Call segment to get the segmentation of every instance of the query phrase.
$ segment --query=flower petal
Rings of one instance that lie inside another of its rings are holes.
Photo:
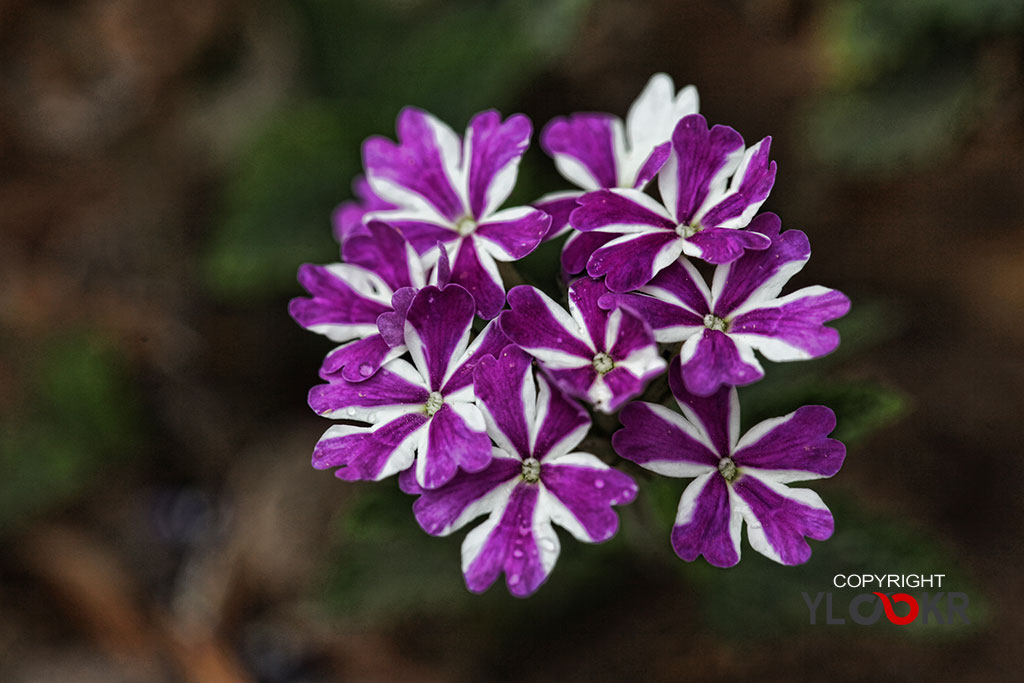
[[[359,266],[338,263],[324,266],[303,263],[298,272],[298,282],[311,294],[313,298],[294,298],[289,303],[289,313],[299,324],[336,342],[342,342],[372,334],[376,331],[376,319],[382,313],[390,310],[391,291],[387,284],[377,275]]]
[[[766,420],[751,428],[740,440],[732,457],[738,466],[757,468],[759,478],[785,483],[833,476],[842,466],[847,450],[842,442],[827,437],[836,427],[835,412],[824,406],[804,406],[783,417]]]
[[[717,330],[705,329],[701,335],[690,337],[684,344],[680,355],[682,377],[688,392],[702,396],[707,396],[718,390],[721,385],[740,386],[752,383],[762,378],[764,373],[750,346],[744,343],[738,343],[729,336]]]
[[[663,73],[657,73],[652,76],[640,94],[630,107],[626,119],[626,130],[630,144],[631,160],[639,160],[646,156],[649,162],[652,151],[664,145],[665,149],[665,156],[662,161],[668,156],[668,142],[678,121],[685,116],[697,113],[699,106],[697,91],[693,86],[684,87],[677,94],[671,77]],[[640,182],[643,171],[637,175],[635,186],[642,186],[646,181]]]
[[[850,301],[843,293],[823,287],[813,285],[735,316],[730,325],[730,335],[738,341],[748,343],[770,360],[779,362],[820,357],[833,351],[839,345],[839,334],[834,328],[826,327],[822,323],[841,317],[849,311]]]
[[[368,234],[363,236],[353,236],[342,245],[342,255],[345,262],[360,266],[380,276],[393,291],[409,286],[422,287],[425,283],[425,276],[422,262],[413,248],[395,228],[378,221],[370,221],[366,226]]]
[[[739,435],[740,411],[737,391],[735,387],[723,386],[712,394],[704,396],[691,393],[684,386],[680,369],[680,360],[677,356],[672,362],[668,377],[670,389],[685,418],[702,431],[704,443],[708,444],[717,455],[723,457],[731,453]]]
[[[364,223],[364,216],[369,212],[394,209],[396,206],[379,198],[372,190],[364,176],[357,176],[352,185],[353,193],[357,199],[341,203],[334,211],[332,215],[332,223],[335,239],[343,246],[350,237],[369,234]]]
[[[643,402],[633,402],[624,407],[619,417],[624,427],[612,435],[612,447],[622,457],[650,470],[666,476],[683,478],[694,477],[710,471],[717,471],[719,455],[710,448],[706,436],[698,425],[664,406]]]
[[[600,247],[593,252],[587,265],[587,273],[595,277],[605,276],[606,287],[615,292],[625,292],[638,289],[646,284],[659,272],[677,260],[683,251],[683,241],[673,232],[660,230],[642,234],[626,234]]]
[[[499,451],[495,454],[487,468],[479,472],[471,473],[460,471],[445,486],[432,490],[419,489],[420,496],[413,504],[414,515],[423,529],[431,535],[444,536],[462,527],[467,523],[480,515],[504,508],[522,468],[521,461]]]
[[[628,504],[634,500],[638,489],[636,484],[628,475],[611,468],[596,457],[585,453],[571,453],[545,462],[541,470],[541,479],[546,493],[557,501],[557,505],[552,505],[551,517],[553,522],[569,531],[577,539],[584,542],[602,542],[612,537],[618,529],[619,522],[617,514],[611,509],[613,505]]]
[[[738,259],[716,269],[711,290],[715,313],[721,317],[726,317],[738,310],[748,309],[775,298],[789,279],[802,269],[810,255],[810,246],[806,235],[798,230],[788,230],[780,234],[781,222],[778,216],[772,213],[764,213],[756,217],[746,231],[760,233],[770,238],[772,243],[768,249],[760,251],[748,251]]]
[[[733,491],[742,504],[737,506],[747,523],[747,535],[751,545],[757,551],[780,564],[791,565],[802,564],[810,558],[811,548],[804,539],[827,540],[835,530],[833,517],[817,493],[808,489],[795,489],[747,474],[733,482]]]
[[[627,189],[603,189],[582,195],[577,201],[579,205],[570,215],[570,224],[573,228],[582,232],[601,231],[608,232],[629,233],[668,232],[675,236],[676,223],[666,209],[655,200],[639,190]]]
[[[475,219],[490,215],[507,199],[515,183],[520,159],[528,146],[532,130],[532,124],[526,116],[519,114],[511,116],[503,122],[498,111],[490,110],[475,115],[468,125],[465,141],[464,161],[467,165],[465,171],[471,216]]]
[[[614,187],[618,184],[614,139],[616,126],[621,128],[621,124],[614,115],[581,113],[565,118],[557,118],[548,123],[541,135],[541,145],[545,152],[554,159],[556,167],[561,175],[575,185],[585,190]]]
[[[595,351],[583,337],[583,333],[571,315],[549,297],[532,286],[523,285],[512,288],[507,295],[511,310],[503,312],[499,320],[502,329],[508,338],[542,362],[553,367],[578,367],[591,364]]]
[[[546,241],[563,234],[570,229],[569,216],[578,205],[576,200],[583,193],[573,190],[555,192],[545,195],[533,203],[532,206],[548,214],[551,218],[551,225],[541,241]]]
[[[563,248],[561,258],[562,266],[566,273],[571,275],[582,272],[594,251],[598,248],[619,237],[621,234],[606,232],[594,232],[584,233],[576,231],[572,231]]]
[[[403,359],[396,359],[381,368],[367,380],[356,383],[339,380],[313,387],[309,392],[308,401],[311,408],[322,416],[338,419],[353,419],[376,423],[386,421],[397,415],[419,410],[425,403],[429,394],[419,373]]]
[[[746,250],[763,250],[770,247],[772,241],[767,236],[748,230],[742,230],[723,228],[705,228],[685,240],[699,251],[697,256],[707,262],[715,264],[724,264],[735,260],[744,254]]]
[[[464,215],[467,208],[455,188],[460,186],[459,169],[461,144],[457,135],[446,125],[425,111],[408,106],[399,113],[397,124],[399,145],[381,137],[371,137],[363,144],[363,164],[373,191],[384,200],[402,207],[413,207],[427,202],[446,219],[454,221]]]
[[[410,413],[374,427],[362,427],[346,425],[334,425],[327,430],[314,449],[312,465],[317,469],[336,467],[335,476],[346,481],[367,480],[379,480],[408,468],[412,465],[420,431],[426,423],[426,416],[420,413]]]
[[[671,136],[673,151],[659,175],[659,189],[662,199],[676,223],[690,225],[698,210],[708,198],[723,193],[729,178],[740,164],[744,148],[742,137],[731,127],[717,125],[709,130],[705,118],[697,113],[682,118],[677,124]]]
[[[446,403],[430,419],[427,437],[424,447],[420,449],[416,464],[416,482],[425,489],[435,489],[449,482],[460,468],[467,472],[478,472],[487,467],[491,457],[491,445],[486,433],[484,419],[478,408],[470,403]]]
[[[505,300],[505,291],[503,282],[493,258],[488,250],[478,248],[475,235],[461,238],[454,246],[455,252],[451,259],[451,283],[461,285],[471,294],[476,304],[476,312],[482,319],[489,320],[495,318],[504,306]]]
[[[740,533],[743,519],[736,506],[732,505],[731,496],[725,480],[716,470],[697,477],[686,488],[680,501],[671,538],[673,548],[678,556],[687,561],[693,561],[702,553],[709,564],[719,567],[731,567],[738,563],[740,558]]]
[[[416,294],[406,314],[405,329],[405,341],[417,369],[428,381],[428,385],[433,392],[439,390],[452,362],[461,357],[469,342],[470,329],[474,318],[475,307],[472,295],[461,287],[450,285],[442,289],[432,286],[425,287]]]
[[[530,430],[535,421],[537,399],[533,375],[531,358],[524,352],[513,345],[509,345],[496,357],[485,357],[480,360],[474,372],[474,391],[487,425],[487,431],[499,448],[524,460],[531,457]]]
[[[447,397],[466,396],[460,400],[472,400],[472,391],[474,372],[478,363],[489,356],[496,356],[511,342],[501,330],[497,321],[491,320],[476,337],[461,357],[457,359],[450,367],[441,391]]]
[[[489,519],[468,534],[462,546],[462,565],[468,589],[475,593],[483,592],[495,581],[500,573],[504,571],[509,592],[517,597],[524,597],[534,592],[547,578],[557,559],[560,548],[558,538],[546,516],[537,514],[540,486],[521,483],[513,489],[505,510],[496,510]]]
[[[542,375],[539,379],[536,405],[535,418],[529,423],[531,451],[535,458],[542,461],[554,459],[576,447],[585,436],[591,425],[591,421],[585,409],[576,402],[572,400],[546,377]]]
[[[507,209],[490,216],[479,224],[474,233],[475,238],[481,241],[495,259],[501,261],[512,261],[520,259],[532,252],[548,232],[552,218],[542,211],[531,207],[517,207],[511,209]]]
[[[707,228],[718,227],[732,229],[746,226],[768,196],[774,183],[776,172],[776,163],[768,160],[771,138],[766,137],[745,152],[742,160],[732,179],[729,192],[722,198],[708,197],[716,203],[706,209],[703,206],[694,218]]]
[[[379,333],[360,340],[354,341],[337,348],[328,354],[321,367],[319,373],[321,378],[329,381],[342,379],[352,382],[362,382],[372,376],[382,365],[401,356],[405,351],[405,346],[391,347]]]
[[[377,327],[385,341],[390,346],[394,347],[401,346],[404,350],[405,338],[405,321],[408,310],[418,290],[412,287],[403,287],[395,292],[392,298],[391,303],[393,310],[381,314],[377,319]]]

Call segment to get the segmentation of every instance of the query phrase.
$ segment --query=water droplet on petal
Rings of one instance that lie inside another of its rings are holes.
[[[517,558],[521,558],[525,555],[524,554],[523,550],[519,548],[515,548],[512,553],[513,557]]]
[[[555,540],[549,537],[546,537],[539,540],[539,545],[544,551],[552,552],[556,550],[556,545]]]
[[[373,367],[368,363],[362,363],[359,367],[359,374],[364,377],[369,377],[373,372]]]
[[[357,412],[356,408],[354,407],[349,407],[346,412],[350,416],[355,416]]]
[[[517,585],[520,580],[520,574],[511,574],[508,579],[508,584],[512,586]]]
[[[594,484],[595,488],[599,489],[603,489],[605,486],[605,481],[599,478],[594,481]]]

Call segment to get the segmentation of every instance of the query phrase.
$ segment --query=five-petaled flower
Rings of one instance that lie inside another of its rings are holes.
[[[661,203],[639,190],[607,189],[586,194],[578,200],[581,205],[570,214],[570,224],[578,231],[614,233],[616,237],[593,252],[587,264],[587,272],[594,277],[606,276],[606,284],[612,291],[621,292],[637,289],[684,254],[718,264],[735,260],[747,250],[766,249],[771,239],[752,230],[744,230],[768,195],[774,182],[776,165],[768,160],[770,138],[766,138],[746,150],[741,135],[731,128],[719,125],[709,129],[703,116],[695,113],[680,120],[672,133],[671,153],[657,176]]]
[[[337,466],[336,476],[348,480],[378,480],[415,465],[415,478],[423,488],[433,489],[449,481],[460,467],[469,472],[486,468],[492,457],[483,419],[474,399],[472,369],[481,358],[498,352],[507,342],[495,323],[491,323],[469,344],[475,304],[467,291],[456,284],[440,289],[430,285],[415,293],[404,318],[404,342],[414,363],[399,358],[386,363],[372,377],[356,383],[341,378],[311,389],[308,404],[322,416],[368,422],[372,427],[336,425],[328,429],[314,450],[313,463],[318,470]]]
[[[753,350],[776,362],[815,358],[833,351],[839,343],[839,332],[822,324],[847,314],[851,302],[843,293],[820,286],[809,286],[780,298],[781,287],[804,266],[811,252],[806,235],[797,229],[780,233],[781,224],[776,214],[766,213],[755,218],[751,227],[773,240],[768,250],[749,252],[732,263],[716,267],[711,289],[691,263],[683,259],[673,263],[637,292],[605,295],[600,304],[605,307],[628,306],[640,313],[650,325],[659,343],[681,343],[681,375],[689,392],[705,396],[715,392],[722,385],[747,385],[762,378],[764,372]]]
[[[504,121],[493,109],[476,115],[469,124],[464,140],[438,119],[419,109],[405,108],[397,120],[398,144],[381,137],[372,137],[363,144],[363,158],[368,183],[375,195],[397,208],[369,212],[363,220],[381,220],[399,229],[419,252],[433,258],[440,247],[445,249],[451,262],[451,281],[466,288],[475,299],[479,316],[492,320],[505,304],[505,289],[495,261],[516,261],[533,251],[547,232],[551,220],[546,212],[527,206],[498,210],[514,188],[520,160],[528,145],[533,126],[527,117],[515,114]]]
[[[588,112],[552,119],[541,133],[541,146],[553,159],[560,175],[583,191],[560,191],[545,196],[533,204],[553,216],[546,240],[569,230],[569,215],[576,206],[576,199],[586,192],[607,188],[642,189],[656,175],[669,156],[669,140],[675,124],[683,117],[698,112],[698,96],[694,86],[687,86],[677,93],[672,78],[663,72],[653,75],[629,109],[625,123],[619,117],[606,113]],[[571,274],[582,271],[591,252],[612,237],[605,233],[595,234],[573,233],[566,244],[563,253],[563,264]]]
[[[587,413],[542,375],[536,384],[530,356],[511,344],[496,357],[483,358],[474,370],[476,393],[487,424],[487,432],[496,444],[490,465],[480,472],[460,472],[444,487],[426,491],[405,472],[399,479],[406,493],[420,494],[412,509],[421,526],[432,535],[448,535],[484,513],[490,516],[467,535],[462,546],[462,568],[470,591],[484,592],[504,571],[509,592],[522,598],[532,593],[548,578],[560,551],[560,542],[551,524],[558,524],[581,542],[602,542],[614,536],[619,521],[611,506],[632,502],[638,489],[631,478],[588,453],[572,452],[591,427]]]
[[[613,413],[623,402],[640,394],[649,380],[663,371],[666,364],[659,354],[652,331],[643,318],[625,306],[610,311],[601,309],[597,303],[608,291],[600,281],[585,276],[572,284],[569,293],[569,313],[536,288],[526,285],[513,288],[508,295],[511,310],[503,312],[499,320],[503,331],[511,340],[532,355],[555,382],[571,396],[585,400],[602,412]]]
[[[652,471],[670,477],[694,478],[682,495],[670,540],[679,557],[690,562],[702,553],[710,564],[721,567],[733,566],[740,560],[740,531],[745,520],[749,542],[756,551],[784,565],[802,564],[808,560],[812,551],[803,537],[824,541],[833,534],[833,517],[817,493],[808,489],[787,487],[791,482],[830,477],[840,469],[845,456],[844,444],[827,436],[836,426],[835,414],[825,406],[805,406],[788,415],[761,422],[739,437],[739,407],[736,388],[724,387],[707,398],[688,393],[675,372],[668,377],[682,415],[658,404],[635,402],[625,407],[620,417],[624,427],[612,436],[613,447],[620,455]]]

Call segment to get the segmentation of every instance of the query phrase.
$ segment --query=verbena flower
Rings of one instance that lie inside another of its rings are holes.
[[[507,337],[536,358],[542,369],[569,395],[587,401],[603,412],[614,412],[625,401],[640,394],[649,380],[663,371],[666,364],[660,355],[651,329],[641,317],[628,308],[603,309],[598,306],[599,299],[609,292],[600,281],[584,277],[573,283],[569,291],[569,312],[534,287],[524,285],[513,288],[508,295],[511,310],[503,312],[499,320]]]
[[[414,465],[418,485],[431,490],[452,479],[458,468],[476,472],[486,467],[492,455],[482,416],[474,401],[472,370],[480,358],[497,353],[509,342],[492,322],[469,344],[475,307],[471,295],[457,284],[441,288],[426,286],[415,294],[404,317],[404,344],[413,360],[412,364],[401,358],[387,362],[372,377],[357,383],[341,378],[311,389],[308,402],[315,412],[330,418],[363,421],[374,426],[335,425],[328,429],[315,448],[312,465],[319,469],[339,467],[335,475],[344,480],[378,480]]]
[[[343,378],[352,381],[362,381],[373,375],[382,364],[401,355],[406,350],[399,339],[391,343],[378,333],[378,321],[381,315],[393,314],[395,304],[410,301],[414,291],[425,284],[427,277],[426,268],[417,254],[399,233],[386,225],[372,222],[359,233],[354,233],[341,245],[344,262],[324,266],[308,264],[299,267],[298,281],[312,296],[292,299],[289,304],[289,313],[303,327],[326,336],[334,342],[349,342],[328,353],[319,372],[324,379]]]
[[[677,93],[672,78],[664,73],[654,74],[629,109],[625,123],[618,117],[607,113],[579,113],[553,119],[541,133],[541,144],[545,152],[553,158],[557,169],[564,178],[582,190],[551,193],[533,204],[553,216],[551,227],[544,239],[550,239],[569,229],[569,214],[576,206],[575,200],[585,192],[605,188],[643,188],[656,174],[668,158],[670,136],[675,125],[682,117],[698,112],[698,95],[694,86],[687,86]],[[570,273],[580,272],[586,264],[585,258],[580,264],[579,252],[595,249],[605,234],[592,236],[572,235],[565,248]]]
[[[658,342],[667,343],[682,342],[679,370],[689,392],[709,396],[722,385],[746,385],[758,380],[765,374],[754,353],[755,349],[774,362],[801,360],[822,356],[834,350],[839,342],[839,332],[822,324],[847,314],[851,303],[843,293],[817,285],[779,297],[780,291],[789,279],[803,268],[811,253],[806,235],[797,229],[780,233],[781,223],[776,214],[766,213],[755,218],[750,228],[772,239],[770,249],[748,253],[730,264],[717,266],[710,290],[694,266],[684,259],[674,262],[636,292],[603,296],[600,303],[608,309],[626,305],[639,313],[650,325]]]
[[[532,593],[548,578],[560,551],[560,541],[552,525],[556,523],[582,542],[602,542],[614,536],[619,521],[611,506],[632,502],[638,489],[632,479],[588,453],[572,452],[591,427],[587,412],[542,376],[536,384],[530,357],[510,344],[498,356],[481,359],[474,372],[477,397],[486,420],[488,434],[496,444],[490,465],[482,472],[459,472],[445,487],[425,491],[407,472],[399,478],[405,492],[420,494],[413,507],[418,522],[430,535],[448,535],[484,513],[490,516],[467,535],[462,546],[462,567],[469,590],[482,593],[504,572],[509,592],[522,598]]]
[[[542,211],[526,206],[498,210],[513,190],[521,157],[527,147],[533,126],[524,115],[514,115],[503,121],[497,111],[485,111],[472,118],[463,141],[446,125],[422,110],[405,108],[397,120],[398,144],[381,137],[372,137],[363,144],[363,157],[367,180],[375,195],[398,208],[369,213],[364,220],[379,219],[399,229],[420,253],[435,252],[442,244],[451,262],[451,281],[466,288],[475,299],[479,315],[487,320],[495,317],[505,303],[505,289],[495,261],[513,261],[527,255],[537,246],[550,225],[550,217]]]
[[[352,184],[353,193],[357,198],[342,203],[336,207],[332,215],[332,225],[335,238],[342,245],[352,236],[368,234],[365,221],[367,214],[378,211],[398,208],[377,196],[370,187],[364,176],[358,176]]]
[[[584,195],[570,217],[571,227],[582,232],[607,232],[619,235],[594,251],[587,263],[587,272],[594,277],[605,276],[607,286],[618,293],[639,288],[683,254],[714,263],[729,263],[749,249],[766,249],[771,240],[753,230],[744,230],[768,195],[774,182],[776,165],[768,160],[770,138],[765,138],[749,149],[745,149],[742,137],[730,127],[718,125],[709,130],[705,118],[695,113],[680,120],[672,134],[670,155],[657,176],[661,203],[637,189],[604,189]]]
[[[669,374],[670,385],[682,415],[658,404],[635,402],[626,406],[620,415],[624,428],[613,435],[612,442],[617,453],[649,470],[669,477],[694,478],[681,497],[671,539],[674,550],[683,560],[692,561],[701,553],[710,564],[721,567],[734,566],[740,559],[740,531],[745,520],[749,544],[760,553],[781,564],[797,565],[809,560],[811,550],[804,537],[822,541],[833,535],[833,517],[817,493],[811,490],[786,486],[792,482],[831,477],[841,468],[845,455],[845,445],[827,436],[836,426],[834,413],[825,406],[805,406],[788,415],[763,421],[739,437],[739,407],[736,389],[725,387],[705,398],[688,393],[674,371]]]

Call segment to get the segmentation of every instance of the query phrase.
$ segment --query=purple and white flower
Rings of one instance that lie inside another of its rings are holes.
[[[845,445],[827,436],[836,427],[835,413],[825,406],[805,406],[788,415],[763,421],[739,437],[739,407],[736,388],[724,387],[706,398],[687,393],[675,372],[670,374],[670,385],[683,414],[657,404],[634,402],[624,408],[620,417],[625,428],[613,434],[612,443],[617,453],[649,470],[669,477],[694,478],[682,494],[671,538],[673,549],[684,560],[691,561],[701,554],[713,566],[730,567],[740,561],[740,532],[745,520],[749,542],[756,551],[777,562],[788,565],[805,563],[812,552],[804,537],[822,541],[833,535],[833,516],[815,491],[788,487],[788,483],[830,477],[839,470],[845,457]]]
[[[670,155],[658,175],[661,203],[637,189],[604,189],[584,195],[570,217],[572,227],[584,233],[600,232],[618,235],[593,252],[587,263],[587,272],[594,277],[606,276],[606,285],[615,292],[625,292],[642,286],[683,254],[717,264],[731,262],[748,250],[766,249],[770,243],[769,238],[752,230],[744,230],[769,194],[775,179],[776,164],[768,159],[770,138],[765,138],[750,148],[745,148],[743,139],[733,128],[717,125],[709,130],[703,116],[696,114],[681,119],[672,133]]]
[[[470,121],[464,141],[446,125],[421,109],[405,108],[397,120],[398,144],[379,136],[368,139],[363,146],[364,165],[370,187],[377,196],[397,208],[369,213],[365,220],[381,220],[399,229],[418,251],[432,259],[441,244],[451,262],[451,281],[466,288],[476,301],[478,314],[485,319],[494,318],[505,304],[505,289],[495,261],[515,261],[527,255],[538,245],[550,225],[550,217],[543,211],[527,206],[498,210],[513,190],[521,157],[528,146],[532,128],[529,118],[516,114],[503,121],[495,110],[481,112]]]
[[[353,183],[352,188],[356,199],[346,201],[337,206],[332,215],[332,221],[333,233],[339,244],[343,245],[349,237],[357,235],[369,235],[364,218],[370,213],[397,208],[392,204],[383,200],[375,194],[363,176],[358,176]]]
[[[636,292],[603,296],[601,307],[627,306],[639,313],[650,325],[658,343],[682,343],[680,358],[681,377],[690,393],[709,396],[723,385],[746,385],[763,378],[764,372],[754,350],[775,363],[820,357],[834,350],[839,343],[839,333],[823,324],[847,314],[851,301],[839,291],[819,286],[806,287],[783,297],[778,295],[788,280],[803,268],[811,253],[807,236],[797,229],[780,233],[781,223],[777,215],[767,212],[755,218],[750,227],[772,240],[768,250],[748,252],[733,263],[717,266],[710,290],[697,269],[684,258],[673,263]]]
[[[546,153],[553,158],[557,169],[564,178],[584,191],[565,191],[548,194],[533,205],[552,215],[552,224],[546,239],[553,238],[569,229],[569,214],[576,206],[575,200],[585,192],[606,188],[629,188],[642,189],[657,173],[668,158],[670,137],[675,124],[686,115],[697,113],[699,104],[697,92],[693,86],[687,86],[677,93],[672,78],[663,72],[653,75],[628,111],[625,123],[618,117],[608,113],[576,113],[566,117],[558,117],[548,123],[541,135],[541,144]],[[583,248],[583,244],[575,244],[569,252]],[[580,237],[575,235],[570,240],[577,241]]]
[[[336,342],[348,342],[330,352],[322,364],[320,374],[323,379],[343,378],[356,383],[373,375],[382,364],[399,357],[405,350],[401,339],[389,339],[378,332],[380,316],[393,317],[396,308],[403,309],[411,299],[414,292],[426,283],[427,272],[419,256],[396,230],[379,222],[372,222],[349,236],[342,244],[342,254],[346,262],[327,265],[304,264],[298,270],[298,281],[313,296],[293,298],[289,304],[289,313],[299,324]]]
[[[600,308],[597,302],[609,292],[599,280],[583,277],[572,284],[569,293],[569,312],[534,287],[524,285],[513,288],[507,295],[511,310],[503,312],[499,320],[503,331],[509,339],[536,358],[542,368],[568,395],[588,401],[602,412],[611,413],[627,400],[640,394],[649,380],[661,373],[667,364],[660,355],[652,331],[642,317],[627,307],[618,307],[611,311]]]
[[[405,472],[399,479],[404,491],[420,495],[412,507],[421,526],[431,535],[449,535],[484,513],[490,516],[467,535],[462,546],[462,567],[468,588],[475,593],[485,591],[504,572],[509,592],[518,597],[529,596],[548,578],[560,552],[560,541],[552,525],[556,523],[580,541],[595,543],[612,538],[618,527],[618,518],[611,506],[632,502],[638,489],[630,477],[609,467],[594,455],[573,451],[591,427],[587,412],[541,375],[536,385],[530,357],[510,344],[496,357],[482,358],[475,370],[476,393],[486,421],[487,432],[496,444],[490,465],[482,472],[460,472],[444,487],[426,491]]]
[[[357,383],[340,378],[311,389],[308,402],[316,413],[332,418],[362,421],[373,426],[334,425],[326,431],[313,452],[313,466],[319,469],[339,467],[335,475],[344,480],[378,480],[415,465],[415,479],[424,489],[434,489],[452,479],[458,468],[474,473],[488,466],[491,452],[483,417],[475,402],[472,371],[481,358],[498,353],[508,342],[495,323],[489,324],[470,345],[471,328],[476,307],[470,293],[456,284],[440,289],[430,285],[416,292],[404,315],[404,345],[412,357],[412,364],[401,358],[389,361],[369,378]]]

